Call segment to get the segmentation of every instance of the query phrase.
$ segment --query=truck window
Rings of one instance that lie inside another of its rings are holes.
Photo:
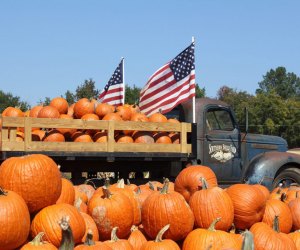
[[[207,130],[221,130],[230,131],[234,130],[234,125],[230,114],[227,110],[223,110],[219,109],[218,110],[214,109],[210,110],[208,110],[206,114],[206,122]]]

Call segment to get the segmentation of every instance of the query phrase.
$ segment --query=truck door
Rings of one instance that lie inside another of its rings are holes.
[[[239,181],[242,173],[241,173],[240,146],[239,140],[240,138],[240,132],[230,110],[222,107],[208,107],[204,113],[203,120],[204,118],[204,127],[203,160],[203,164],[211,167],[218,179],[219,183],[225,182],[230,183]]]

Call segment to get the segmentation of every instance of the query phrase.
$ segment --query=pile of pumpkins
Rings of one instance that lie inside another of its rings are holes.
[[[137,105],[123,104],[125,105],[115,106],[105,103],[98,103],[95,99],[91,100],[84,98],[79,99],[76,103],[69,105],[65,98],[61,97],[56,97],[51,100],[49,105],[36,105],[26,112],[22,112],[18,107],[8,107],[2,112],[2,116],[19,117],[27,116],[41,118],[68,119],[97,120],[131,121],[146,122],[164,122],[179,123],[178,119],[168,118],[159,112],[148,116],[141,112],[140,111]],[[49,130],[37,128],[34,128],[32,132],[32,141],[47,141],[62,142],[66,141],[81,142],[107,142],[107,131],[95,130],[83,130],[71,128],[57,128]],[[139,131],[126,130],[122,131],[116,131],[115,136],[115,141],[119,143],[153,143],[178,144],[180,137],[178,133],[161,131],[161,132],[154,133],[147,131]],[[19,127],[17,134],[17,141],[24,141],[24,129]]]
[[[0,250],[57,249],[65,250],[76,249],[129,249],[140,250],[159,249],[185,250],[216,249],[274,249],[300,249],[300,204],[299,187],[295,185],[287,188],[279,187],[271,191],[260,184],[234,184],[225,189],[219,188],[216,176],[210,168],[200,165],[190,165],[183,169],[172,183],[167,178],[163,183],[155,181],[137,185],[120,180],[116,183],[112,183],[107,179],[104,185],[97,188],[90,184],[73,185],[70,180],[62,177],[57,164],[48,156],[41,154],[33,154],[24,156],[7,158],[0,166]]]

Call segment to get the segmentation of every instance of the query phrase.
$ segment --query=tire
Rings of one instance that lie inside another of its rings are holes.
[[[277,175],[273,182],[273,188],[277,187],[280,183],[282,183],[284,188],[285,187],[288,186],[292,183],[296,183],[300,185],[300,169],[298,168],[288,168],[284,170]]]

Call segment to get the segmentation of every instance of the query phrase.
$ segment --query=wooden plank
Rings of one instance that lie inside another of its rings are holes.
[[[10,128],[9,131],[9,141],[14,142],[16,141],[16,132],[17,132],[16,128]]]
[[[180,148],[181,153],[187,153],[187,136],[186,127],[186,123],[181,123],[180,141],[181,149]]]
[[[23,127],[24,125],[24,117],[2,117],[3,128],[4,127]]]
[[[30,144],[32,140],[32,119],[31,119],[28,117],[26,117],[24,121],[24,150],[26,151],[29,144],[30,146]]]
[[[2,151],[24,151],[24,142],[10,141],[5,141],[7,142],[2,142]]]
[[[9,141],[8,130],[10,129],[6,127],[2,127],[2,140],[3,142],[8,141]]]
[[[114,150],[115,139],[114,138],[115,133],[114,129],[115,123],[116,122],[112,121],[109,124],[108,131],[107,135],[108,141],[107,151],[109,152],[113,152]]]

